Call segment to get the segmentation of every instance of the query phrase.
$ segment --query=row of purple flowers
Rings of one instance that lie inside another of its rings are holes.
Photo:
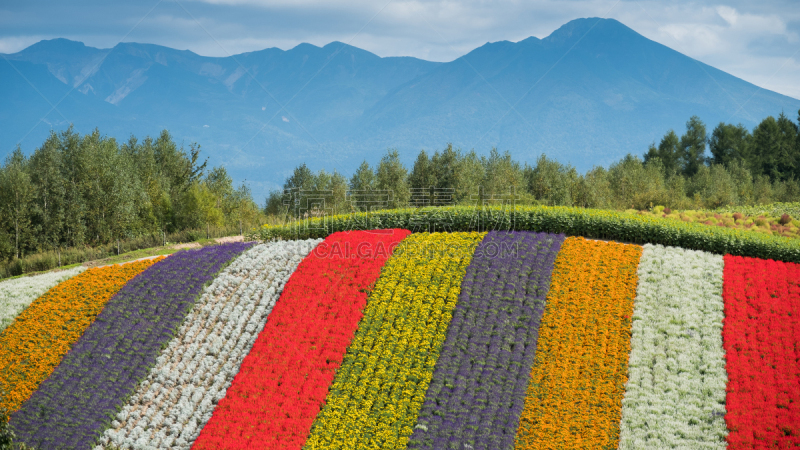
[[[154,364],[162,349],[167,345],[194,304],[202,290],[227,263],[252,245],[248,243],[235,243],[180,252],[154,265],[125,285],[107,304],[96,320],[74,346],[51,375],[11,419],[10,423],[20,442],[41,449],[90,449]]]
[[[531,368],[534,361],[539,328],[556,256],[564,239],[564,235],[526,232],[490,232],[480,244],[463,280],[461,294],[415,428],[408,449],[512,449],[523,406]],[[514,250],[498,254],[488,251],[490,246]]]

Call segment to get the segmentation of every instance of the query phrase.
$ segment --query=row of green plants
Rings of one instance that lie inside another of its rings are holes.
[[[18,276],[31,273],[40,272],[107,258],[133,251],[158,247],[163,245],[201,241],[207,238],[212,238],[239,235],[241,228],[212,228],[184,230],[172,233],[154,233],[110,243],[104,245],[64,248],[55,248],[7,261],[0,260],[0,279]]]
[[[409,208],[326,216],[295,221],[284,225],[265,225],[253,232],[252,237],[263,240],[321,238],[338,231],[361,230],[388,228],[403,228],[415,231],[476,231],[505,230],[546,232],[642,244],[649,243],[680,247],[717,253],[793,262],[800,262],[800,240],[722,227],[711,227],[698,223],[676,221],[647,214],[569,207],[527,206],[486,206],[482,207],[455,206],[445,207]]]

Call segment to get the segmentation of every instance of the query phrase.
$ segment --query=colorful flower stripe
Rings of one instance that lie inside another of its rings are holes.
[[[80,266],[69,270],[50,272],[33,276],[27,276],[0,282],[0,333],[13,322],[14,318],[34,300],[61,282],[74,276],[84,271],[84,267]]]
[[[722,449],[726,447],[725,392],[727,377],[725,370],[725,354],[722,343],[723,302],[722,295],[723,257],[703,252],[647,244],[644,248],[638,271],[639,284],[634,307],[628,381],[623,401],[619,449],[638,449],[649,448]]]
[[[631,317],[637,281],[637,268],[642,250],[639,246],[588,240],[570,237],[566,239],[556,260],[539,335],[539,342],[515,445],[518,449],[563,448],[614,448],[618,445],[621,403],[627,378],[627,369],[630,346]]]
[[[156,264],[124,286],[109,302],[51,375],[11,419],[10,424],[21,442],[40,449],[90,449],[108,426],[153,365],[161,350],[170,340],[198,297],[204,285],[211,281],[225,263],[248,248],[251,244],[235,243],[179,252]]]
[[[105,445],[112,444],[120,448],[189,449],[203,427],[209,420],[218,401],[222,398],[264,325],[287,281],[298,265],[322,239],[302,241],[280,241],[255,246],[238,258],[219,275],[201,297],[184,322],[179,332],[157,359],[157,363],[113,423],[100,442]]]
[[[722,335],[727,359],[728,384],[726,402],[728,412],[725,418],[729,430],[728,441],[730,449],[800,448],[800,265],[726,255],[725,260],[723,294],[725,309],[725,321]]]
[[[327,397],[326,405],[317,418],[305,448],[312,449],[398,449],[406,447],[425,397],[461,288],[461,284],[476,247],[486,233],[420,233],[409,236],[398,248],[393,258],[388,261],[369,299],[362,321]]]
[[[77,340],[93,322],[108,300],[129,280],[153,264],[153,259],[133,263],[90,269],[58,285],[34,301],[0,335],[0,411],[16,412],[54,369]]]
[[[410,233],[407,229],[334,233],[316,248],[299,266],[288,282],[281,296],[251,351],[245,358],[239,372],[192,448],[199,449],[248,449],[299,448],[303,445],[314,419],[323,405],[328,389],[357,328],[367,301],[368,291],[374,284],[394,246]]]
[[[512,449],[524,403],[528,377],[535,357],[539,327],[555,259],[565,236],[522,232],[490,232],[479,245],[466,272],[450,326],[408,448],[497,450]]]

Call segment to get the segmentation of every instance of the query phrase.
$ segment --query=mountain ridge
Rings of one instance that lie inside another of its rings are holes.
[[[741,123],[751,128],[765,116],[800,110],[800,100],[765,90],[649,39],[613,19],[586,18],[569,21],[544,38],[489,42],[449,62],[433,62],[411,57],[383,57],[336,40],[321,47],[304,43],[284,51],[275,47],[223,57],[208,57],[155,44],[121,43],[109,49],[98,49],[62,38],[37,43],[17,53],[1,56],[10,63],[0,70],[0,98],[8,99],[0,107],[0,143],[7,153],[21,140],[26,153],[39,146],[51,129],[62,130],[71,122],[81,134],[98,127],[102,133],[124,140],[132,134],[140,138],[168,129],[179,143],[200,142],[211,164],[225,164],[235,180],[249,179],[258,195],[279,185],[295,166],[306,161],[311,167],[350,173],[363,159],[375,164],[388,147],[398,148],[407,166],[420,149],[437,150],[448,144],[486,154],[491,147],[510,151],[516,159],[531,162],[542,153],[583,170],[617,161],[627,153],[642,154],[670,128],[680,132],[689,116],[698,115],[710,130],[720,121]],[[63,98],[54,112],[50,109]]]

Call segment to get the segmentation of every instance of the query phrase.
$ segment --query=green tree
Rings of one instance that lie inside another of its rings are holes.
[[[705,151],[707,139],[706,129],[704,123],[696,116],[692,116],[686,124],[686,133],[681,137],[680,144],[682,153],[681,158],[682,173],[687,176],[692,176],[698,171],[699,167],[705,164]]]
[[[14,254],[16,258],[20,257],[22,251],[28,248],[33,248],[32,242],[31,221],[34,193],[29,174],[26,172],[27,159],[22,152],[19,146],[6,158],[3,169],[0,173],[0,201],[4,208],[2,215],[13,234],[14,244]]]
[[[728,165],[735,161],[743,161],[748,165],[752,157],[751,151],[752,141],[752,137],[747,129],[741,124],[735,126],[731,124],[727,124],[720,122],[718,126],[714,129],[709,140],[709,146],[712,157],[711,162],[717,164]]]
[[[409,177],[408,182],[411,189],[415,190],[426,189],[437,186],[436,170],[433,166],[432,162],[425,151],[421,150],[416,159]]]
[[[528,192],[538,201],[546,205],[573,206],[573,192],[574,184],[578,181],[577,171],[571,165],[564,165],[555,160],[548,159],[543,153],[538,159],[534,167],[525,166],[524,173]]]
[[[410,192],[407,181],[408,173],[406,169],[400,161],[398,150],[388,150],[386,155],[383,156],[379,164],[377,171],[375,184],[378,190],[383,190],[391,192],[388,208],[400,208],[408,205],[410,197]]]
[[[372,203],[373,198],[369,191],[375,191],[377,180],[374,171],[366,161],[363,161],[351,178],[349,183],[349,187],[351,192],[350,197],[351,205],[358,210],[365,211],[369,209]]]
[[[48,138],[40,148],[36,149],[29,162],[31,178],[31,184],[35,186],[32,211],[33,215],[34,230],[41,244],[48,249],[59,245],[63,231],[65,200],[65,182],[62,171],[62,162],[59,137],[52,131]]]
[[[682,171],[681,160],[683,152],[680,139],[674,131],[670,130],[661,140],[658,147],[651,145],[647,153],[644,157],[644,164],[646,165],[655,158],[659,158],[664,170],[664,174],[668,176]]]
[[[513,194],[515,202],[520,203],[522,195],[526,193],[525,187],[526,182],[522,166],[516,161],[514,161],[508,151],[500,154],[496,148],[492,148],[488,157],[483,160],[484,170],[484,178],[482,184],[483,191],[482,196],[482,201],[492,201],[495,199],[503,200],[512,199],[508,196]]]
[[[485,168],[483,163],[474,150],[472,150],[459,159],[456,167],[454,199],[455,203],[467,203],[472,204],[481,191],[480,187],[485,177]]]

